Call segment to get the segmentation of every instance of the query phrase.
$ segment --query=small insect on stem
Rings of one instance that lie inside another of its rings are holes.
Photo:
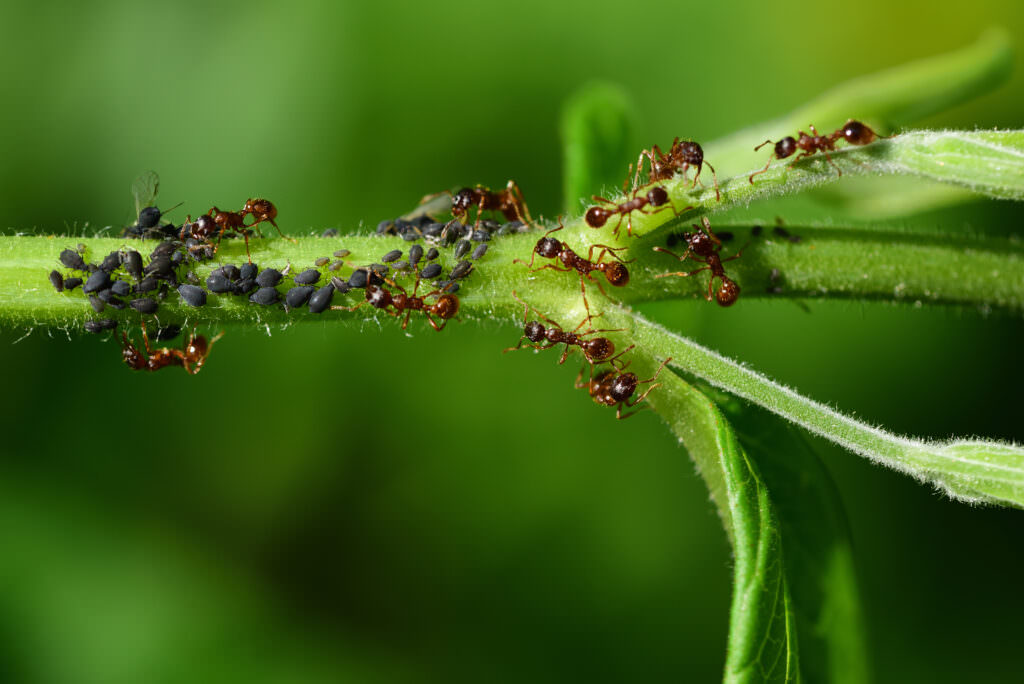
[[[722,242],[711,229],[710,223],[707,217],[702,217],[702,226],[693,225],[696,231],[692,233],[682,233],[682,239],[687,243],[687,248],[683,255],[678,255],[665,248],[658,246],[653,248],[654,251],[666,253],[682,261],[689,259],[707,264],[691,272],[677,272],[661,274],[654,277],[659,278],[672,276],[689,277],[706,270],[711,271],[706,299],[709,301],[716,300],[720,306],[727,307],[735,303],[740,293],[740,287],[725,274],[723,263],[739,258],[746,245],[734,255],[725,259],[721,259]],[[719,289],[714,291],[714,282],[717,277],[721,282]]]
[[[578,389],[586,388],[595,402],[601,405],[617,407],[616,418],[621,420],[633,415],[638,411],[633,411],[626,414],[622,413],[623,408],[631,408],[642,402],[659,384],[652,384],[638,397],[632,398],[637,389],[641,385],[654,382],[672,357],[668,357],[662,362],[653,376],[646,380],[640,381],[634,373],[620,370],[610,369],[603,371],[596,376],[593,375],[593,365],[590,366],[591,378],[586,382],[582,382],[583,374],[587,366],[582,367],[574,385]]]
[[[835,143],[842,139],[851,145],[865,145],[887,136],[878,136],[869,126],[850,118],[843,127],[826,136],[821,136],[813,125],[808,126],[814,135],[809,135],[802,130],[798,132],[798,137],[787,136],[774,143],[770,138],[753,149],[758,152],[764,145],[774,144],[773,152],[764,168],[751,174],[748,180],[752,185],[754,176],[767,171],[774,159],[786,159],[798,151],[802,152],[788,165],[791,167],[803,158],[811,156],[820,151],[841,177],[843,172],[834,162],[828,152],[835,151]]]
[[[607,296],[599,281],[595,280],[592,275],[593,270],[602,272],[610,285],[620,287],[627,285],[630,278],[626,262],[615,254],[624,249],[601,244],[590,245],[587,258],[577,255],[568,244],[549,237],[553,233],[563,229],[564,226],[559,216],[559,226],[550,230],[536,243],[528,267],[533,271],[548,269],[565,272],[575,271],[579,274],[581,290],[588,321],[592,319],[586,294],[585,280],[595,283],[603,295]],[[538,253],[541,257],[558,260],[555,264],[545,264],[533,269],[534,260]],[[605,255],[612,257],[615,261],[603,262]],[[595,261],[594,250],[601,250]],[[520,259],[515,259],[513,263],[526,263]],[[557,262],[562,262],[560,267]]]
[[[606,337],[585,338],[590,335],[607,332],[620,332],[624,329],[589,329],[583,332],[577,332],[589,321],[585,317],[578,326],[570,332],[565,332],[560,324],[545,316],[518,297],[517,293],[513,291],[513,297],[525,306],[523,321],[525,332],[516,346],[505,349],[503,353],[520,349],[528,341],[526,345],[537,350],[548,349],[563,343],[565,347],[558,364],[564,363],[573,346],[579,346],[589,364],[608,362],[613,363],[636,345],[631,345],[615,356],[615,344]],[[548,327],[539,321],[527,321],[531,308],[542,319],[548,323]]]
[[[717,202],[721,201],[717,175],[713,166],[704,159],[703,149],[699,143],[692,141],[682,141],[676,136],[667,154],[663,153],[658,145],[654,145],[651,149],[642,151],[638,158],[633,183],[633,190],[636,191],[640,186],[639,181],[644,159],[648,160],[650,168],[648,176],[648,184],[671,179],[678,170],[685,177],[688,169],[693,165],[697,169],[691,187],[695,187],[699,179],[703,166],[708,166],[712,173]]]
[[[384,280],[387,284],[399,290],[399,294],[393,294],[383,287],[369,282],[365,285],[365,301],[350,307],[340,306],[331,306],[332,310],[354,311],[364,304],[368,303],[375,308],[387,311],[391,316],[400,317],[404,311],[406,313],[401,328],[406,329],[413,310],[422,311],[430,325],[437,331],[443,330],[449,320],[457,315],[459,308],[459,300],[456,295],[443,293],[439,289],[422,296],[415,295],[420,281],[419,276],[415,281],[413,293],[409,295],[402,286],[391,280]],[[426,303],[426,298],[437,295],[435,303]],[[432,316],[442,319],[439,325]]]
[[[136,348],[129,340],[126,332],[122,331],[122,354],[124,362],[134,370],[156,371],[167,366],[181,366],[190,374],[195,375],[201,370],[215,342],[223,336],[223,331],[208,342],[205,337],[195,335],[195,330],[181,349],[162,348],[155,350],[151,348],[144,319],[141,323],[145,353]]]
[[[594,195],[593,200],[610,206],[593,206],[588,209],[585,215],[586,223],[592,228],[601,228],[611,216],[618,214],[619,218],[613,230],[613,235],[617,236],[619,232],[623,218],[627,218],[627,234],[632,237],[632,212],[637,211],[643,214],[654,214],[663,209],[667,203],[675,214],[679,215],[671,201],[665,188],[656,186],[642,196],[638,196],[639,189],[633,191],[630,199],[625,202],[618,204],[609,199]],[[658,208],[652,211],[645,210],[648,206]],[[694,208],[690,205],[686,210]]]
[[[528,225],[533,222],[519,186],[513,180],[509,180],[504,190],[493,191],[485,186],[479,184],[472,188],[466,187],[454,193],[446,191],[425,196],[420,204],[431,202],[436,197],[446,194],[451,195],[451,214],[464,223],[470,208],[476,207],[477,211],[474,229],[479,229],[482,211],[500,212],[509,221],[517,220]]]

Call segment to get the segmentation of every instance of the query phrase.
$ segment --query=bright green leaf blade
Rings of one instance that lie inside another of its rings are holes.
[[[821,462],[804,437],[769,414],[732,400],[723,405],[723,410],[735,425],[742,445],[757,464],[773,501],[780,526],[786,573],[794,608],[800,644],[800,667],[804,680],[809,683],[862,684],[870,679],[862,616],[849,529],[838,491]]]
[[[902,437],[856,420],[773,381],[759,373],[644,319],[637,312],[619,310],[606,312],[606,321],[627,329],[631,339],[638,347],[659,358],[672,357],[672,365],[734,395],[752,402],[804,428],[864,457],[930,484],[954,499],[971,503],[988,503],[1024,508],[1024,448],[1018,445],[984,440],[954,440],[946,442]]]
[[[756,464],[746,456],[731,427],[717,407],[705,395],[666,370],[657,378],[661,384],[647,399],[666,421],[688,451],[708,485],[734,549],[734,584],[726,665],[724,681],[730,684],[800,681],[796,618],[789,585],[778,517]],[[652,373],[657,365],[650,358],[637,354],[633,370],[638,373]]]
[[[564,153],[564,192],[566,213],[573,214],[578,213],[580,199],[602,192],[604,188],[619,186],[635,151],[636,112],[628,95],[618,86],[599,82],[582,87],[565,103],[561,120],[561,131]]]

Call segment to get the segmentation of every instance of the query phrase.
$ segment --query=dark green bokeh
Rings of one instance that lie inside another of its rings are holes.
[[[10,330],[0,335],[5,382],[0,512],[0,679],[25,682],[206,681],[715,681],[722,670],[730,585],[729,548],[702,483],[667,431],[650,412],[621,423],[570,386],[575,370],[527,353],[499,355],[517,337],[513,327],[454,325],[440,335],[419,327],[407,338],[393,325],[355,330],[318,322],[264,334],[230,329],[201,375],[130,373],[110,340],[61,338]],[[160,172],[162,203],[187,202],[176,216],[265,194],[279,204],[283,229],[298,234],[333,226],[347,230],[407,211],[423,194],[460,184],[520,182],[534,214],[553,216],[562,208],[558,121],[561,104],[581,84],[599,78],[620,84],[637,102],[644,145],[682,135],[705,141],[786,111],[847,78],[969,43],[993,22],[1024,36],[1024,9],[1009,2],[931,5],[927,14],[875,0],[838,15],[815,3],[650,8],[626,13],[618,3],[518,3],[486,9],[477,3],[336,5],[305,3],[41,3],[5,8],[0,215],[7,230],[55,232],[122,224],[132,216],[128,184],[143,169]],[[650,307],[650,315],[813,396],[896,431],[928,436],[977,435],[1021,440],[1020,320],[842,302],[813,305],[809,314],[790,303],[745,301],[727,312],[700,302]],[[879,681],[1006,681],[1019,675],[1021,513],[964,507],[847,453],[822,445],[822,454],[847,505],[863,583],[874,668]],[[958,127],[1021,126],[1024,46],[1018,43],[1015,75],[1002,89],[921,124]],[[1007,230],[1020,225],[1019,207],[985,201],[934,218],[943,229]],[[766,219],[821,215],[821,206],[803,198],[747,211]]]

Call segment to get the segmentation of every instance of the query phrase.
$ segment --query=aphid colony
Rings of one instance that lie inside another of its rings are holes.
[[[342,249],[315,259],[312,266],[293,273],[290,263],[280,270],[253,264],[248,241],[266,221],[278,230],[276,205],[265,199],[249,199],[239,211],[224,211],[215,206],[193,221],[189,216],[182,224],[160,223],[165,214],[153,204],[160,181],[151,171],[133,184],[138,219],[122,233],[127,238],[161,238],[146,264],[141,252],[126,247],[110,253],[97,263],[86,263],[84,245],[61,251],[59,260],[68,274],[53,269],[48,278],[58,293],[81,288],[94,312],[130,307],[141,315],[154,316],[174,290],[184,307],[205,307],[209,295],[246,298],[254,306],[283,306],[286,311],[354,311],[367,304],[400,319],[404,330],[415,313],[439,332],[458,314],[460,282],[474,272],[493,238],[530,231],[535,227],[521,190],[513,180],[498,192],[479,185],[425,196],[419,209],[405,216],[380,222],[375,234],[399,236],[412,244],[406,252],[395,248],[381,255],[379,263],[356,266],[346,260],[351,252]],[[664,359],[652,377],[641,381],[622,358],[636,346],[631,344],[617,353],[614,342],[600,333],[616,333],[619,329],[595,329],[586,287],[589,281],[605,294],[598,272],[611,287],[625,287],[631,280],[626,261],[618,254],[627,248],[591,243],[585,257],[552,235],[565,228],[559,217],[558,226],[549,230],[535,243],[529,261],[514,259],[532,271],[552,270],[577,274],[586,316],[570,331],[511,293],[524,306],[523,335],[511,351],[527,346],[539,351],[562,345],[559,365],[578,347],[586,362],[575,383],[601,405],[615,406],[617,418],[624,418],[658,386],[655,381],[670,359]],[[716,173],[697,142],[675,139],[666,153],[656,145],[639,153],[628,198],[620,203],[597,195],[583,218],[590,228],[601,228],[615,217],[612,235],[617,236],[625,220],[627,236],[633,236],[633,214],[653,214],[670,208],[676,216],[694,207],[677,210],[662,182],[694,169],[691,187],[695,187],[705,165],[711,171],[716,200],[722,201]],[[732,234],[714,231],[705,215],[692,231],[670,233],[667,247],[683,242],[682,254],[657,245],[654,251],[701,265],[693,270],[665,273],[654,277],[687,277],[710,271],[706,298],[727,308],[738,300],[741,287],[725,272],[724,263],[740,258],[743,248],[723,259],[721,250]],[[209,341],[193,330],[181,348],[153,348],[144,319],[140,321],[143,345],[140,351],[123,331],[120,338],[123,360],[132,369],[154,371],[169,366],[181,366],[190,374],[198,373],[222,332]],[[840,139],[851,145],[865,145],[881,137],[864,124],[851,120],[828,136],[804,134],[758,145],[775,144],[769,162],[748,179],[766,171],[775,159],[785,159],[800,151],[793,163],[820,151],[841,175],[828,153]],[[219,265],[201,282],[192,265],[215,257],[223,238],[243,237],[248,263]],[[119,323],[110,317],[86,320],[85,330],[96,334],[115,329]],[[181,325],[162,324],[153,333],[157,342],[172,339],[181,333]],[[335,305],[333,297],[362,289],[362,301]],[[445,249],[455,262],[446,275],[439,258]],[[769,292],[781,292],[778,269],[773,269]],[[778,226],[774,233],[795,243],[801,240]],[[485,212],[502,215],[504,223],[482,217]],[[454,217],[446,223],[435,219],[441,211]],[[430,291],[418,295],[422,281],[430,281]],[[414,277],[410,291],[397,280]],[[327,230],[322,237],[337,237],[337,230]],[[641,182],[645,160],[648,167],[645,184]],[[538,256],[550,262],[533,266]],[[756,225],[750,235],[761,235]],[[589,364],[589,379],[582,380]]]

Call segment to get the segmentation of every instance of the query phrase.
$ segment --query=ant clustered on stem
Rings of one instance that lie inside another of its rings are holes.
[[[798,132],[798,138],[787,136],[775,142],[769,139],[754,148],[755,152],[765,145],[773,144],[774,148],[768,162],[763,169],[751,173],[748,180],[752,185],[754,176],[767,171],[773,160],[788,158],[798,151],[802,152],[788,165],[791,167],[803,158],[811,156],[820,151],[841,177],[842,172],[827,152],[836,150],[835,145],[839,140],[844,140],[850,145],[862,146],[871,143],[880,138],[887,138],[887,136],[879,136],[869,126],[850,118],[843,126],[827,136],[821,136],[813,125],[808,126],[814,135],[809,135],[802,130]]]
[[[643,384],[653,383],[667,364],[672,360],[670,356],[662,362],[653,376],[645,380],[638,380],[638,376],[631,372],[624,372],[625,365],[619,369],[607,369],[594,376],[592,365],[590,379],[586,382],[582,382],[583,374],[586,367],[582,368],[576,379],[574,386],[578,389],[586,388],[594,401],[600,405],[617,407],[616,418],[621,420],[633,415],[638,411],[633,411],[626,414],[622,413],[623,408],[632,408],[644,400],[660,384],[652,384],[638,397],[632,398],[638,387]]]
[[[150,345],[144,319],[141,323],[145,354],[130,342],[126,332],[122,331],[122,356],[125,363],[134,370],[156,371],[168,366],[182,366],[188,374],[195,375],[201,370],[215,342],[223,336],[223,331],[208,342],[205,337],[192,333],[181,349],[163,348],[153,350]]]
[[[711,270],[706,300],[716,300],[720,306],[727,307],[735,303],[740,293],[740,287],[726,275],[722,262],[738,259],[742,255],[743,247],[735,255],[721,260],[722,241],[711,229],[710,221],[706,217],[702,217],[702,226],[693,225],[696,231],[692,233],[684,233],[682,236],[687,245],[686,251],[680,256],[663,247],[657,246],[653,248],[654,251],[666,253],[682,261],[689,259],[705,263],[705,266],[690,272],[678,272],[661,274],[654,277],[659,278],[673,276],[688,277],[706,270]],[[714,282],[716,278],[722,281],[718,290],[714,291]]]
[[[613,230],[613,235],[617,236],[619,232],[623,218],[627,218],[627,234],[632,238],[632,211],[638,211],[643,214],[653,214],[664,209],[666,204],[678,215],[665,188],[656,186],[642,196],[638,196],[639,189],[634,190],[629,200],[620,204],[606,198],[594,195],[593,200],[611,207],[593,206],[588,209],[585,215],[585,221],[592,228],[601,228],[611,216],[618,214],[619,218]],[[653,211],[645,211],[648,206],[658,208]],[[684,211],[694,208],[689,205]]]
[[[580,257],[568,244],[549,237],[553,233],[563,229],[564,225],[559,217],[559,226],[550,230],[536,243],[528,267],[533,271],[548,269],[566,272],[576,271],[579,275],[582,295],[588,322],[592,317],[586,295],[585,282],[589,279],[597,285],[602,294],[606,294],[599,281],[595,280],[591,274],[594,270],[602,272],[610,285],[620,287],[627,285],[630,278],[626,262],[615,253],[626,248],[600,244],[590,245],[587,258]],[[557,259],[565,267],[560,267],[556,264],[545,264],[533,269],[534,259],[538,254],[544,258]],[[610,255],[615,261],[603,262],[605,255]],[[595,261],[593,255],[597,249],[602,250]],[[513,263],[526,263],[522,260],[515,259]]]
[[[534,309],[535,313],[550,325],[547,327],[539,321],[527,321],[531,307],[518,297],[517,293],[513,291],[513,297],[525,306],[523,321],[525,332],[516,346],[505,349],[504,353],[522,348],[524,342],[529,341],[526,345],[537,350],[546,350],[563,343],[565,347],[558,363],[564,363],[573,346],[579,346],[589,364],[608,362],[614,365],[617,359],[636,346],[632,344],[615,356],[615,344],[606,337],[595,337],[583,339],[590,335],[606,332],[621,332],[623,329],[604,329],[596,330],[591,328],[583,332],[577,332],[589,321],[586,317],[573,331],[565,332],[561,325]]]

